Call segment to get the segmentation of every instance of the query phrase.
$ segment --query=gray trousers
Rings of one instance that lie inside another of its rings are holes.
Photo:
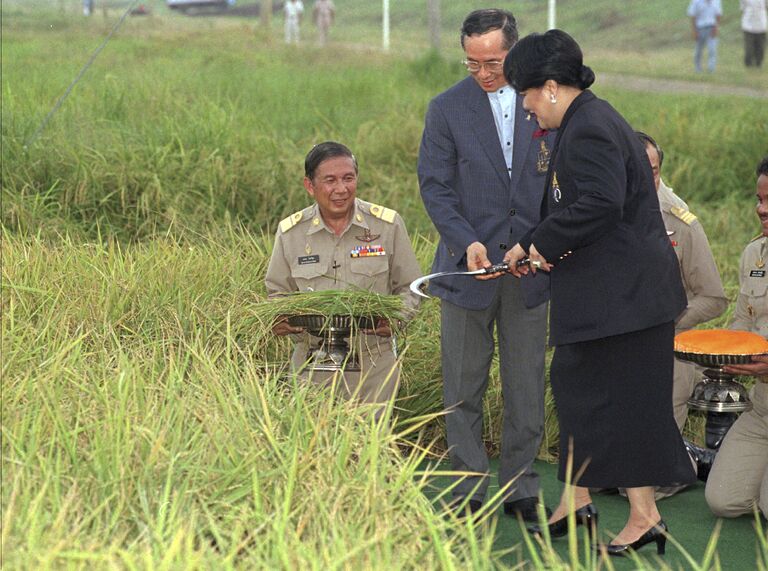
[[[489,463],[482,437],[483,427],[483,400],[488,384],[488,378],[495,347],[494,328],[498,336],[500,372],[504,405],[502,427],[499,487],[516,480],[504,498],[508,501],[537,496],[539,492],[539,477],[532,467],[542,439],[544,418],[544,358],[546,342],[547,303],[528,310],[524,304],[520,280],[508,275],[500,278],[496,296],[486,310],[470,310],[442,301],[441,306],[441,341],[447,438],[453,471],[480,472],[483,476],[457,477],[458,483],[453,490],[454,497],[467,496],[483,501],[489,484]]]

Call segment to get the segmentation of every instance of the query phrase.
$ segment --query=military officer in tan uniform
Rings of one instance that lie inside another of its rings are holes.
[[[679,263],[683,283],[687,299],[687,307],[675,321],[675,334],[685,331],[721,315],[727,307],[728,303],[717,267],[704,231],[696,216],[689,211],[687,204],[666,185],[661,178],[661,169],[664,155],[662,150],[653,138],[645,133],[637,132],[638,137],[644,144],[652,170],[663,221]],[[675,358],[673,388],[673,406],[676,424],[682,433],[687,418],[688,410],[687,402],[701,376],[696,365]],[[715,453],[686,441],[686,447],[700,480],[706,481]],[[660,499],[671,496],[688,486],[656,487],[655,498]]]
[[[735,517],[746,514],[751,515],[755,506],[768,518],[768,357],[755,357],[752,363],[745,365],[732,365],[724,368],[727,372],[758,377],[750,394],[754,409],[748,412],[742,413],[727,433],[717,453],[705,490],[706,501],[715,515],[722,517]],[[740,263],[740,288],[731,329],[753,331],[768,338],[768,155],[757,167],[757,201],[756,212],[762,224],[762,233],[747,245],[742,255]]]
[[[409,291],[409,285],[421,272],[402,219],[394,210],[357,199],[358,166],[355,157],[346,146],[335,142],[324,142],[314,147],[306,156],[304,186],[316,203],[280,221],[266,277],[266,286],[269,297],[286,292],[362,288],[382,294],[400,294],[410,315],[415,312],[419,298]],[[361,372],[345,372],[338,383],[343,395],[366,403],[386,403],[395,394],[400,370],[396,357],[395,344],[389,322],[379,322],[374,330],[369,330],[352,340],[361,360]],[[321,340],[282,320],[274,326],[273,332],[278,335],[292,335],[296,343],[292,359],[293,369],[299,371],[304,366],[309,348],[316,348]],[[304,371],[316,383],[325,384],[330,383],[334,374]]]
[[[728,303],[719,273],[704,230],[696,216],[689,211],[686,204],[663,183],[660,174],[663,161],[663,152],[656,142],[647,134],[638,132],[638,136],[645,145],[654,176],[663,220],[678,260],[688,303],[687,307],[676,321],[675,334],[680,333],[719,316],[726,310]],[[695,364],[675,359],[673,402],[675,418],[681,433],[686,422],[688,410],[687,403],[700,376]]]

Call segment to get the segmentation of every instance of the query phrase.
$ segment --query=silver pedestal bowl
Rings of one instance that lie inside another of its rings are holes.
[[[707,447],[711,449],[718,449],[727,432],[735,421],[739,413],[751,410],[753,406],[749,398],[747,389],[735,379],[735,375],[726,372],[722,369],[726,365],[751,363],[753,355],[710,354],[675,351],[677,357],[704,367],[703,378],[694,388],[693,392],[687,403],[689,408],[706,412],[705,438]]]
[[[375,325],[375,318],[368,316],[335,315],[331,316],[317,315],[297,315],[288,317],[288,323],[293,326],[304,327],[310,335],[317,337],[321,339],[319,347],[309,349],[306,359],[309,363],[309,367],[316,371],[333,371],[344,370],[350,372],[357,372],[361,371],[359,356],[349,346],[347,339],[354,331],[361,329],[373,329]]]
[[[693,409],[710,412],[744,412],[752,409],[752,404],[748,397],[747,390],[742,384],[735,380],[735,375],[727,373],[723,370],[724,365],[745,364],[752,362],[752,355],[736,355],[732,354],[722,355],[675,351],[675,355],[679,358],[706,367],[703,380],[698,383],[688,401],[688,406]]]

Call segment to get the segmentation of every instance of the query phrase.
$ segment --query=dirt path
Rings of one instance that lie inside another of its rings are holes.
[[[598,80],[601,84],[637,91],[644,91],[656,93],[686,93],[702,95],[724,95],[749,97],[763,99],[768,99],[768,90],[739,86],[712,84],[683,80],[676,80],[656,78],[649,78],[604,72],[599,74]]]

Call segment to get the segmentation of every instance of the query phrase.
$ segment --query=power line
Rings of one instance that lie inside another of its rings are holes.
[[[25,150],[34,142],[47,125],[51,118],[58,110],[74,88],[97,57],[120,27],[138,0],[131,0],[129,6],[107,36],[100,46],[96,49],[87,62],[56,103],[46,116],[40,125],[24,145]]]

